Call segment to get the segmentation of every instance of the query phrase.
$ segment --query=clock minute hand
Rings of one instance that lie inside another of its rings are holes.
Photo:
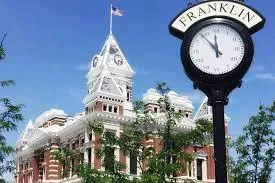
[[[215,52],[216,50],[216,46],[212,43],[202,34],[200,34],[202,38],[203,37],[205,39],[214,50]]]
[[[222,52],[220,52],[218,47],[217,40],[217,36],[216,35],[214,36],[215,46],[214,44],[215,48],[216,56],[218,59],[219,55],[222,55]]]

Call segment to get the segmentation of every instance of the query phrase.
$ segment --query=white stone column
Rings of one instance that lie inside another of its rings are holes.
[[[94,168],[94,163],[96,154],[95,149],[94,143],[96,143],[95,140],[95,134],[93,130],[91,131],[92,135],[92,142],[90,142],[91,144],[90,148],[91,146],[91,164]]]
[[[130,174],[130,159],[129,155],[126,155],[126,174]]]
[[[204,159],[202,163],[202,172],[203,176],[202,178],[205,182],[207,179],[207,160]]]
[[[115,156],[115,161],[119,162],[120,160],[120,149],[118,145],[117,147],[116,145],[114,154]],[[116,131],[115,135],[118,137],[120,137],[120,129],[116,129]]]
[[[197,165],[196,160],[198,159],[196,159],[192,162],[193,166],[192,165],[193,169],[192,174],[193,176],[191,177],[196,178],[197,178]]]

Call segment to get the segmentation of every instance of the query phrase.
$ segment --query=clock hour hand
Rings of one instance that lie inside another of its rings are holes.
[[[219,55],[222,55],[222,52],[220,52],[218,47],[217,40],[217,36],[216,35],[214,36],[215,46],[214,44],[215,48],[216,56],[218,59]]]

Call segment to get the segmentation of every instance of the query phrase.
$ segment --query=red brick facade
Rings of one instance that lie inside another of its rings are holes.
[[[32,182],[34,183],[38,182],[42,180],[58,180],[62,178],[62,167],[59,162],[55,159],[51,153],[52,152],[60,147],[60,143],[56,142],[51,143],[50,147],[46,148],[42,153],[40,150],[40,154],[36,154],[31,158],[29,163],[30,167],[26,170],[26,164],[19,164],[18,168],[18,173],[16,177],[17,179],[17,183],[23,183],[24,178],[24,183],[28,182],[28,178],[32,177]],[[215,179],[215,166],[213,157],[214,151],[213,146],[201,147],[194,147],[190,146],[182,150],[189,153],[200,154],[205,154],[206,159],[207,171],[207,179],[211,180]],[[101,159],[96,156],[96,151],[101,148],[100,139],[101,138],[99,135],[95,135],[95,139],[91,142],[94,144],[94,158],[93,156],[94,161],[92,163],[96,169],[101,169],[102,164]],[[144,139],[143,141],[146,147],[153,147],[156,151],[156,153],[160,151],[162,147],[161,139],[157,137],[151,137],[148,139]],[[122,150],[119,150],[119,161],[127,166],[127,157]],[[179,176],[188,176],[188,166],[187,162],[182,162],[186,164],[180,173],[179,171]],[[71,148],[75,149],[75,151],[79,151],[80,143],[77,139],[73,144]],[[79,160],[76,158],[74,158],[74,168],[79,164]],[[147,162],[143,162],[142,169],[145,170]],[[72,171],[71,176],[76,175],[76,171]],[[65,176],[69,177],[70,173]],[[122,172],[126,172],[125,168]],[[124,134],[121,131],[120,135]]]
[[[97,156],[96,152],[101,148],[101,145],[99,141],[100,141],[101,137],[98,135],[96,135],[95,138],[95,143],[94,141],[95,146],[94,155],[94,167],[97,169],[101,169],[101,159]]]

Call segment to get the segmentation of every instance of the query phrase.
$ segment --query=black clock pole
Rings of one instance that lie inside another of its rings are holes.
[[[214,149],[215,169],[215,178],[217,183],[227,183],[227,167],[226,154],[225,129],[224,110],[224,106],[227,105],[228,101],[226,97],[224,97],[223,92],[220,90],[216,90],[211,94],[213,94],[213,98],[209,98],[208,104],[212,106],[213,117],[214,141]]]
[[[226,155],[225,136],[224,114],[224,105],[222,101],[213,101],[212,108],[213,108],[213,112],[214,140],[215,161],[215,174],[216,182],[219,183],[227,183]]]

